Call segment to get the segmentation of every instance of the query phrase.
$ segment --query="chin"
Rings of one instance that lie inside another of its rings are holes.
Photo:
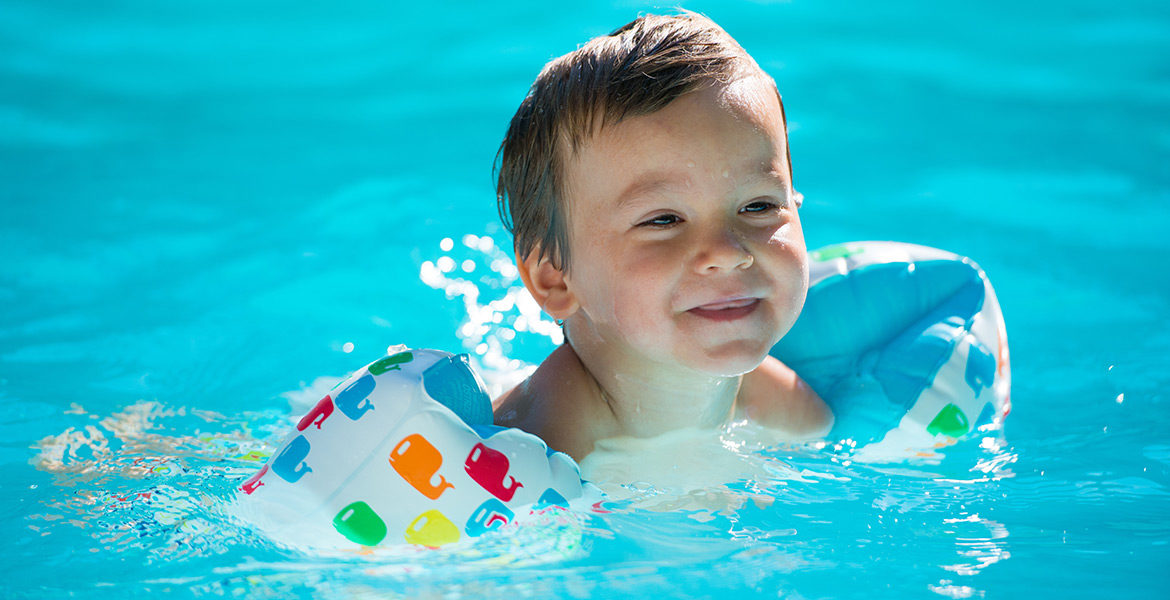
[[[740,344],[736,343],[709,350],[702,358],[698,359],[699,364],[694,365],[695,369],[713,376],[726,377],[740,376],[756,369],[768,355],[771,346],[761,346],[755,343],[751,344]]]

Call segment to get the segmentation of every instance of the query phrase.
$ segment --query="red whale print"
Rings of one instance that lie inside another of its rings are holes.
[[[487,491],[496,497],[506,502],[512,499],[517,489],[524,486],[507,474],[510,464],[506,455],[481,443],[477,443],[468,456],[465,462],[465,469],[468,474]]]
[[[266,464],[262,469],[247,480],[245,482],[240,488],[246,494],[250,495],[260,486],[264,485],[261,479],[268,471],[268,465]]]
[[[302,431],[314,424],[320,430],[323,423],[332,413],[334,408],[331,396],[327,395],[316,404],[312,410],[305,414],[297,424],[297,430]]]

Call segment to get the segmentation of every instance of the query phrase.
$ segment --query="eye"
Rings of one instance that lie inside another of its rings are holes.
[[[779,203],[769,200],[759,199],[761,200],[754,200],[740,209],[740,212],[746,214],[760,214],[774,212],[780,209],[781,207]]]
[[[638,224],[639,227],[665,228],[682,222],[681,218],[676,215],[667,213],[660,215],[654,217]]]

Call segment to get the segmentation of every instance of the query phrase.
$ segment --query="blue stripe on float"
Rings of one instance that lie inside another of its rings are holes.
[[[925,388],[929,386],[982,307],[985,291],[978,269],[968,262],[949,259],[871,264],[843,274],[828,277],[810,288],[804,310],[791,331],[770,352],[795,370],[832,408],[838,420],[833,433],[855,438],[878,437],[893,428]],[[982,374],[982,364],[975,367]]]

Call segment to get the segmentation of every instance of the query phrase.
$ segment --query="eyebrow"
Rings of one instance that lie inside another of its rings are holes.
[[[620,209],[632,204],[642,197],[650,194],[663,192],[682,187],[686,187],[682,184],[687,178],[673,171],[651,171],[627,186],[617,197],[615,208]],[[749,173],[743,176],[743,180],[749,184],[774,184],[789,189],[793,187],[786,177],[787,171],[780,166],[769,162],[763,162]]]
[[[652,171],[628,185],[617,197],[616,208],[622,208],[649,194],[662,192],[673,188],[684,187],[681,183],[686,177],[678,177],[676,173],[668,171]]]

